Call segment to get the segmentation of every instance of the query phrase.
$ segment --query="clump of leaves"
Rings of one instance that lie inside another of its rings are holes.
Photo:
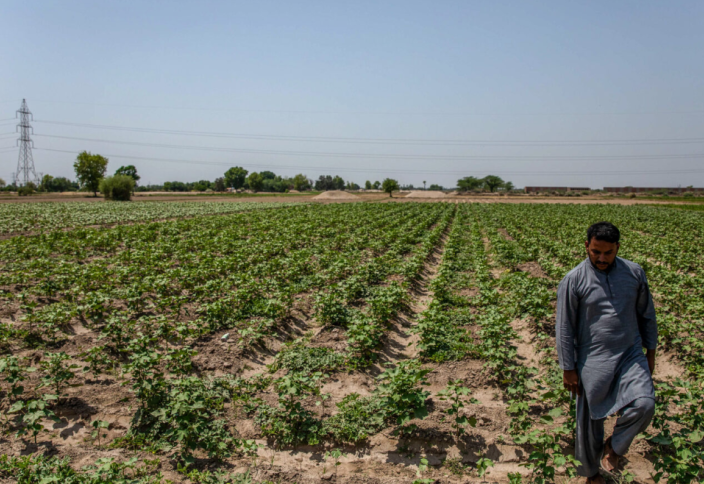
[[[324,457],[325,463],[330,458],[332,458],[334,462],[335,475],[335,479],[337,482],[337,469],[341,464],[340,459],[348,456],[341,449],[337,448],[330,451],[326,451]],[[324,467],[323,474],[326,472]]]
[[[446,388],[440,391],[438,394],[439,399],[445,401],[449,400],[451,404],[449,408],[444,411],[448,416],[454,416],[452,423],[453,430],[455,431],[455,436],[456,444],[459,445],[460,435],[465,432],[464,425],[476,426],[476,418],[461,416],[459,411],[465,406],[462,398],[470,393],[470,389],[464,386],[462,380],[450,380]],[[470,403],[478,403],[477,399],[472,399]]]
[[[301,339],[286,345],[284,349],[278,353],[274,362],[271,367],[272,373],[281,369],[286,369],[290,372],[299,373],[307,375],[317,372],[331,372],[336,371],[344,366],[345,361],[345,357],[341,354],[329,348],[319,347],[308,347],[306,339]]]
[[[329,435],[338,442],[359,442],[380,431],[387,426],[387,414],[382,399],[375,396],[363,397],[356,393],[352,393],[337,404],[339,412],[324,421],[325,434]]]
[[[699,384],[678,379],[673,382],[659,384],[657,389],[658,399],[652,424],[654,432],[648,435],[649,440],[656,445],[654,453],[658,459],[655,464],[656,473],[653,477],[656,482],[666,479],[667,484],[700,481],[704,473],[702,466],[704,462],[704,407],[704,388]]]
[[[274,438],[279,445],[293,445],[304,443],[315,445],[319,443],[322,436],[322,423],[314,414],[303,407],[302,402],[307,396],[316,394],[320,390],[316,383],[319,378],[309,377],[293,373],[278,379],[273,383],[279,395],[279,403],[277,408],[262,404],[257,410],[255,421],[261,428],[263,434]]]
[[[230,393],[216,381],[205,381],[196,377],[188,377],[182,379],[169,381],[169,385],[158,404],[144,408],[135,417],[135,424],[130,432],[142,434],[152,440],[161,442],[167,446],[179,446],[181,459],[188,464],[192,461],[192,452],[198,449],[207,452],[210,458],[224,458],[230,456],[238,448],[245,451],[253,444],[249,441],[241,441],[234,438],[228,430],[226,422],[223,418],[219,418],[223,411],[225,402],[230,400]]]
[[[99,345],[93,347],[79,355],[87,364],[83,369],[84,373],[91,372],[95,378],[96,377],[105,371],[109,371],[113,369],[115,365],[115,361],[109,356],[108,349],[105,345]]]
[[[337,406],[339,411],[324,422],[325,433],[330,435],[336,440],[342,442],[359,442],[383,429],[392,421],[401,426],[414,418],[423,418],[427,415],[426,400],[430,393],[422,390],[418,387],[426,384],[426,376],[429,370],[423,369],[417,360],[407,360],[399,363],[395,368],[389,368],[378,377],[380,384],[371,396],[363,397],[355,393],[346,396]]]
[[[22,364],[20,359],[15,356],[9,356],[4,358],[0,359],[0,371],[4,376],[3,381],[9,384],[10,388],[7,393],[7,397],[11,402],[18,397],[24,392],[24,388],[21,384],[27,377],[27,373],[35,371],[36,369]]]
[[[42,398],[24,401],[20,400],[15,402],[10,408],[8,413],[22,413],[22,426],[17,432],[17,436],[23,436],[29,433],[32,435],[35,445],[37,444],[37,435],[45,429],[41,422],[45,418],[56,422],[60,421],[51,409],[50,411],[48,402],[57,399],[55,395],[45,394]]]
[[[479,458],[476,464],[476,470],[479,477],[483,477],[489,472],[489,468],[494,466],[494,461],[486,457],[480,452]]]
[[[193,350],[190,348],[177,348],[169,351],[165,357],[167,363],[167,367],[170,372],[176,375],[186,375],[192,371],[193,367],[192,360],[193,356],[197,355],[197,351]]]
[[[335,326],[344,326],[348,323],[349,315],[349,310],[346,304],[344,296],[335,290],[319,294],[316,298],[315,305],[315,314],[318,321],[324,324],[329,324]]]
[[[453,475],[460,476],[464,475],[466,468],[462,461],[461,456],[456,458],[448,458],[443,461],[443,467],[450,471]]]
[[[395,418],[398,425],[403,425],[415,418],[424,418],[428,413],[425,401],[431,393],[422,390],[418,387],[427,385],[426,376],[431,370],[422,368],[419,360],[406,360],[398,363],[396,367],[388,369],[378,377],[379,385],[374,393],[381,398],[387,414],[391,418]]]
[[[40,364],[44,374],[41,380],[40,388],[45,387],[51,387],[59,398],[63,396],[61,392],[71,379],[75,377],[74,369],[79,367],[75,364],[68,364],[65,362],[71,358],[64,352],[58,353],[46,353]]]
[[[436,480],[428,478],[422,478],[423,473],[429,469],[429,461],[425,458],[421,458],[416,472],[417,479],[413,481],[413,484],[432,484]]]
[[[187,473],[187,477],[195,484],[250,484],[253,482],[249,471],[244,473],[236,474],[220,471],[211,472],[207,470],[201,471],[194,469]]]
[[[529,456],[528,462],[519,465],[526,467],[532,471],[532,481],[541,484],[553,481],[557,467],[565,467],[565,474],[572,479],[576,474],[576,467],[579,463],[572,454],[564,454],[560,442],[562,436],[571,434],[571,432],[564,424],[554,429],[544,430],[535,430],[524,435],[514,436],[514,440],[518,445],[529,444],[533,450]],[[554,419],[562,414],[561,409],[555,408],[546,415],[542,416],[540,420],[543,424],[551,424]]]
[[[91,433],[91,437],[97,440],[99,448],[100,446],[101,437],[106,437],[108,434],[101,434],[101,429],[108,429],[109,423],[105,421],[100,420],[96,420],[91,423],[91,425],[94,429]]]

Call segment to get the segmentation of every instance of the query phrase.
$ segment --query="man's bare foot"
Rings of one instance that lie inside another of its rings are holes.
[[[615,453],[611,444],[611,438],[609,437],[605,443],[605,448],[604,455],[601,462],[601,465],[604,470],[608,472],[613,472],[618,470],[620,456]]]
[[[606,484],[606,480],[602,477],[600,473],[597,473],[596,475],[592,477],[588,477],[586,480],[586,484]]]

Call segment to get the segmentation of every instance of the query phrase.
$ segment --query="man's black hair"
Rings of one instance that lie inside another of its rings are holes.
[[[611,223],[606,221],[596,223],[590,226],[587,231],[587,242],[590,242],[592,238],[596,238],[597,240],[612,243],[618,243],[620,239],[620,232],[618,228]]]

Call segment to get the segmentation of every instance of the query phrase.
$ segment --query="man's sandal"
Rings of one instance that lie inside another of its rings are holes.
[[[607,453],[607,448],[610,448],[613,452],[613,448],[611,444],[611,436],[605,442],[604,449],[602,453],[601,457],[599,461],[599,466],[600,470],[613,479],[617,479],[620,472],[619,467],[619,463],[611,470],[606,469],[603,464],[604,459]],[[621,457],[616,454],[619,459],[619,462]]]

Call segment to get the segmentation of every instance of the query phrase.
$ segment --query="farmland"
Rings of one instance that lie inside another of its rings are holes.
[[[219,202],[203,203],[181,202],[135,202],[128,205],[96,203],[50,203],[5,204],[0,211],[0,236],[22,233],[34,233],[85,226],[99,226],[113,224],[120,224],[217,214],[228,214],[256,208],[265,208],[281,205],[276,203],[246,202]]]
[[[656,304],[661,341],[655,374],[659,407],[649,432],[633,444],[626,468],[640,481],[694,482],[702,478],[704,423],[704,213],[649,206],[453,203],[386,203],[304,204],[153,202],[0,206],[0,331],[3,438],[0,442],[0,479],[58,476],[60,482],[299,482],[397,483],[462,482],[479,479],[502,482],[565,482],[574,470],[572,455],[574,415],[554,350],[555,292],[560,279],[583,258],[585,227],[599,220],[613,221],[623,232],[621,255],[644,266]]]

